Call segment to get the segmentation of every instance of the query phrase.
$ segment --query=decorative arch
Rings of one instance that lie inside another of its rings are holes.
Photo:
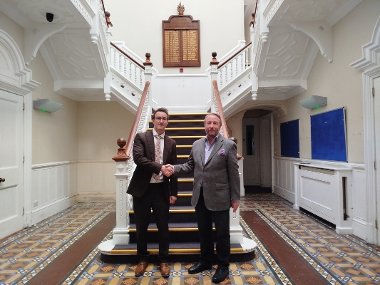
[[[0,30],[0,88],[4,89],[17,94],[24,95],[28,93],[40,84],[32,79],[32,74],[31,70],[26,67],[23,55],[17,44],[14,40],[9,34],[2,30]]]

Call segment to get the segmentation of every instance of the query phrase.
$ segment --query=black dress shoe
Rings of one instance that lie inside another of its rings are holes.
[[[212,282],[215,283],[219,283],[226,279],[229,275],[229,268],[225,266],[218,266],[215,273],[212,278]]]
[[[201,272],[205,270],[210,270],[212,267],[212,265],[207,263],[202,262],[198,262],[188,269],[188,273],[191,274],[195,274]]]

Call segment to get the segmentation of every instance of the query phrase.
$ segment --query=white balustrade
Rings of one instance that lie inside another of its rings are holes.
[[[250,68],[251,64],[251,56],[252,45],[250,44],[243,49],[233,57],[223,64],[218,69],[219,73],[218,80],[218,84],[220,91],[225,86],[231,82],[244,72],[248,68]]]
[[[144,68],[137,63],[129,57],[124,53],[119,50],[121,47],[117,48],[111,44],[111,67],[125,78],[136,87],[142,91],[144,82],[145,84]]]

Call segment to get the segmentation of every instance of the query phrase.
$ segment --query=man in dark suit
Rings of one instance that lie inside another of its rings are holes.
[[[148,265],[147,236],[147,230],[152,209],[157,224],[159,240],[159,248],[160,270],[162,276],[166,278],[170,276],[170,268],[167,263],[169,248],[169,234],[168,225],[170,204],[175,204],[177,197],[177,178],[173,176],[169,178],[162,174],[167,170],[163,165],[169,163],[176,163],[177,159],[176,148],[176,142],[165,135],[165,129],[168,124],[169,115],[167,109],[163,108],[159,108],[152,113],[153,130],[137,134],[134,141],[133,152],[133,156],[136,167],[127,192],[133,196],[133,207],[136,223],[137,245],[137,251],[139,258],[139,262],[135,269],[135,276],[138,277],[143,275]]]
[[[189,157],[186,163],[167,167],[171,168],[171,172],[176,174],[187,173],[194,171],[194,180],[192,200],[192,205],[195,206],[199,230],[201,250],[200,262],[197,263],[187,271],[191,274],[198,273],[211,268],[214,251],[213,228],[212,224],[215,223],[216,235],[216,251],[218,266],[216,271],[212,278],[213,283],[219,283],[229,276],[230,237],[230,226],[229,208],[232,207],[235,213],[239,206],[240,194],[240,182],[238,169],[236,144],[232,140],[224,138],[219,132],[222,125],[220,115],[213,113],[209,113],[205,118],[204,125],[206,134],[206,138],[199,139],[193,143],[192,149]]]

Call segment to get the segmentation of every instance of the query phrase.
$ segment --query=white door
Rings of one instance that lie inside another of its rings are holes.
[[[23,180],[23,97],[0,90],[0,180],[0,238],[4,237],[14,232],[23,228],[24,224],[24,220],[23,209],[24,205]]]
[[[260,136],[260,130],[259,126],[258,119],[254,118],[243,118],[243,155],[244,159],[243,161],[244,175],[244,185],[252,186],[255,185],[260,185],[261,180],[259,168],[260,164],[259,146]]]
[[[375,177],[376,181],[377,209],[377,224],[378,222],[377,231],[377,244],[380,245],[380,224],[379,226],[380,220],[380,77],[374,79],[374,90],[375,94],[374,99],[374,119],[375,133],[374,131],[375,137],[375,158],[376,164]]]

